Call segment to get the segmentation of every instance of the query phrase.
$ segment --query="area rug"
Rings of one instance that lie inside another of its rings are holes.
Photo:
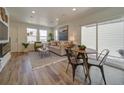
[[[45,56],[43,57],[37,52],[31,52],[27,55],[29,55],[30,62],[32,67],[32,70],[40,69],[40,68],[53,64],[64,61],[67,61],[67,57],[66,56],[62,56],[62,57],[55,54],[51,52],[50,51],[50,55],[49,56]]]

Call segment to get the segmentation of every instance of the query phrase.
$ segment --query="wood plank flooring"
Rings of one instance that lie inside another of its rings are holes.
[[[66,72],[65,72],[67,64],[67,62],[61,62],[44,67],[39,69],[33,70],[32,69],[30,62],[30,57],[28,56],[28,52],[27,54],[21,53],[13,53],[11,59],[2,71],[1,73],[0,71],[0,84],[3,85],[73,85],[88,84],[86,83],[88,82],[84,81],[85,75],[84,77],[83,69],[82,67],[78,67],[76,73],[75,82],[72,81],[72,73],[71,66],[66,74]],[[107,84],[124,84],[124,71],[112,67],[106,66],[105,67],[105,73]],[[91,76],[92,84],[104,84],[102,78],[101,79],[101,74],[97,68],[92,68],[90,72]]]
[[[19,54],[13,54],[11,59],[0,74],[0,84],[35,84],[34,78],[33,75],[30,64],[29,63],[28,58],[22,54],[21,53]]]
[[[12,57],[11,59],[0,74],[0,84],[3,85],[8,84],[6,85],[15,84],[13,85],[18,84],[28,85],[37,84],[47,84],[51,85],[52,84],[80,84],[78,80],[75,80],[75,82],[72,81],[71,68],[68,72],[68,73],[65,72],[67,63],[65,62],[64,62],[53,64],[49,66],[47,66],[43,68],[35,70],[32,70],[30,62],[28,55],[29,54],[17,53],[13,54],[12,53]]]

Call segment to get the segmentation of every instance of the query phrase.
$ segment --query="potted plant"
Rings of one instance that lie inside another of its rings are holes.
[[[27,46],[28,48],[29,43],[25,43],[23,42],[22,44],[24,48],[24,52],[26,52]]]
[[[47,41],[49,42],[53,40],[54,40],[53,35],[53,33],[49,33],[48,36],[48,40]]]
[[[81,50],[85,50],[86,48],[86,46],[84,45],[78,45],[79,49]]]

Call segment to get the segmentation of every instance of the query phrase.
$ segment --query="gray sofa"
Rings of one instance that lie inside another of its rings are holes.
[[[66,54],[65,51],[64,47],[54,46],[50,45],[52,46],[49,46],[49,50],[54,53],[58,55],[63,56]]]
[[[52,52],[56,53],[58,55],[62,56],[66,54],[65,49],[64,45],[65,46],[68,45],[72,45],[74,43],[71,41],[53,41],[49,43],[49,50]]]

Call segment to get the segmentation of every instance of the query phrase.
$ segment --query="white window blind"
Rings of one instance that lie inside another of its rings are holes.
[[[119,49],[124,49],[124,22],[122,21],[119,22],[119,21],[115,22],[111,22],[103,24],[98,25],[98,48],[99,52],[104,49],[106,48],[110,50],[110,54],[109,55],[113,56],[120,57],[119,53],[118,52]]]
[[[96,25],[92,25],[94,26],[82,26],[81,29],[81,44],[83,44],[87,46],[89,48],[96,49]]]
[[[43,42],[47,42],[47,30],[39,30],[40,36],[40,41]]]

